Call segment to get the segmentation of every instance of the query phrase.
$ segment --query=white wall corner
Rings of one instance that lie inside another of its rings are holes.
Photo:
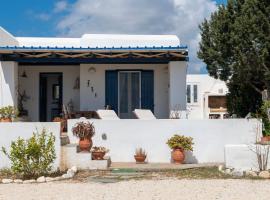
[[[187,62],[183,61],[173,61],[169,62],[169,109],[170,111],[181,110],[186,110],[186,84],[187,66]]]
[[[0,63],[0,106],[6,106],[10,105],[13,106],[17,106],[17,98],[18,76],[18,62],[2,61]]]

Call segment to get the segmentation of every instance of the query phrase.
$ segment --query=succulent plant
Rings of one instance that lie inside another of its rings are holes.
[[[194,143],[193,144],[193,139],[192,137],[188,137],[181,135],[177,135],[175,134],[174,136],[170,138],[167,142],[168,146],[172,149],[180,149],[189,151],[193,151],[193,147]]]
[[[147,154],[144,149],[140,148],[137,148],[135,151],[135,156],[147,156]]]
[[[91,139],[95,134],[95,129],[93,123],[87,122],[78,122],[72,129],[73,135],[74,135],[81,139]]]

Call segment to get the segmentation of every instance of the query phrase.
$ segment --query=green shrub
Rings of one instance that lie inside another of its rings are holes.
[[[10,159],[11,163],[11,168],[14,173],[21,175],[26,178],[27,177],[32,177],[34,178],[39,176],[48,174],[52,169],[52,164],[56,157],[55,148],[54,149],[55,137],[52,133],[47,134],[47,130],[43,129],[40,134],[38,131],[33,133],[32,137],[26,140],[19,137],[17,140],[11,143],[11,149],[9,154],[3,146],[2,149],[3,153]]]
[[[170,138],[167,142],[168,146],[172,149],[178,149],[178,148],[183,150],[192,151],[193,151],[193,147],[194,143],[193,144],[193,139],[192,137],[188,137],[181,135],[177,135],[175,134],[174,136]]]
[[[266,136],[270,136],[270,121],[268,117],[268,112],[267,114],[269,107],[270,109],[270,101],[268,100],[269,101],[264,101],[262,106],[260,110],[261,115],[260,117],[262,118],[263,126],[263,135]]]

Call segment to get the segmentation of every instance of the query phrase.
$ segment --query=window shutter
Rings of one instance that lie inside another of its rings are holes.
[[[150,109],[154,114],[154,74],[153,70],[146,70],[141,72],[141,108],[144,109]]]
[[[109,105],[113,111],[114,110],[117,114],[118,112],[118,71],[113,70],[111,71],[110,72],[109,70],[105,72],[105,106]]]

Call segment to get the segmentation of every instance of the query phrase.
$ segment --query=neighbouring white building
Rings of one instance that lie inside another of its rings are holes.
[[[223,119],[228,117],[226,103],[226,94],[228,93],[228,89],[225,82],[214,78],[206,74],[187,74],[187,105],[188,119]]]
[[[137,108],[151,109],[157,118],[168,118],[171,111],[177,107],[186,111],[186,79],[188,51],[186,46],[182,46],[178,37],[174,35],[108,35],[86,34],[79,38],[51,38],[29,37],[15,37],[0,27],[0,107],[10,105],[18,106],[18,103],[22,103],[24,110],[28,115],[31,121],[50,121],[61,113],[62,105],[70,105],[75,111],[93,111],[109,106],[122,118],[132,118],[132,111]],[[24,96],[24,101],[18,102],[18,92]]]

